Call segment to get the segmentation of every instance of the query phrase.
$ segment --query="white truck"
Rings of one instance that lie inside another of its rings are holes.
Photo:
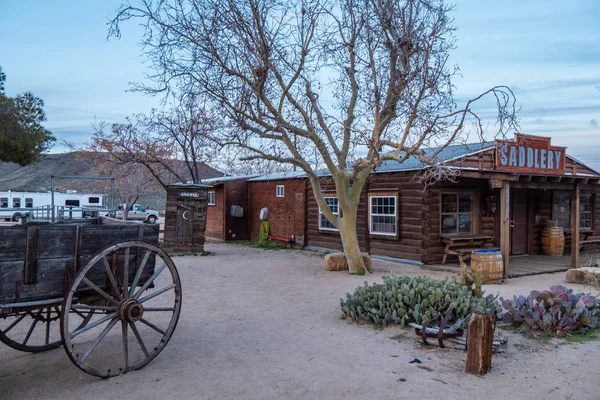
[[[31,214],[35,214],[46,206],[49,209],[52,203],[51,192],[31,192],[9,191],[0,191],[0,219],[11,220],[17,222]],[[94,209],[98,209],[105,208],[105,200],[106,196],[102,194],[86,194],[78,193],[72,189],[65,192],[54,192],[54,205],[65,213],[65,217],[74,218],[82,218],[85,212],[85,208]]]
[[[154,210],[147,209],[142,206],[138,204],[133,204],[129,209],[127,216],[127,220],[139,220],[143,221],[147,223],[154,224],[158,221],[159,215],[158,211]],[[122,204],[118,209],[105,215],[118,219],[123,219],[123,210],[126,206],[126,204]]]

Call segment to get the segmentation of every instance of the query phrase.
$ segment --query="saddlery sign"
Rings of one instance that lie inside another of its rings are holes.
[[[499,171],[514,172],[519,172],[533,174],[541,174],[562,175],[565,173],[566,151],[566,147],[561,147],[551,146],[550,138],[529,135],[515,134],[515,141],[497,140],[496,144],[495,165],[495,169]]]

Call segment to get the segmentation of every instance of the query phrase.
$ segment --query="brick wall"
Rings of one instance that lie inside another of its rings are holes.
[[[243,179],[225,182],[225,191],[226,195],[224,212],[225,218],[225,240],[249,240],[250,238],[249,232],[248,195],[248,181]],[[234,204],[243,208],[243,217],[235,217],[231,216],[231,208]]]
[[[251,240],[258,240],[261,222],[260,217],[260,210],[265,207],[269,209],[268,219],[270,223],[272,236],[276,237],[287,238],[294,236],[304,235],[306,222],[305,213],[305,191],[306,179],[287,179],[289,180],[248,182],[248,188],[250,203],[249,207],[250,227],[250,236]],[[284,197],[276,197],[276,188],[279,184],[284,186]]]
[[[224,194],[224,186],[220,185],[215,188],[207,190],[208,192],[215,191],[215,206],[209,205],[207,207],[207,215],[205,236],[210,239],[225,240],[224,231],[224,203],[225,199]]]

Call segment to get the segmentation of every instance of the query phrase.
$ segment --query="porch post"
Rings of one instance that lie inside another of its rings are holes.
[[[500,204],[500,246],[504,267],[504,279],[508,278],[509,274],[510,239],[510,185],[508,181],[504,181],[501,189]]]
[[[578,267],[579,263],[580,221],[580,189],[579,184],[575,184],[575,196],[572,197],[571,214],[571,266],[574,268]]]

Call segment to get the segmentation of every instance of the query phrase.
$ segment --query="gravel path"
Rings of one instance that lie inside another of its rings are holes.
[[[342,399],[569,399],[598,399],[600,389],[599,342],[567,344],[554,340],[548,342],[534,341],[510,332],[507,353],[493,357],[493,372],[481,378],[464,373],[465,352],[420,346],[412,331],[391,327],[380,331],[365,325],[357,325],[340,319],[339,299],[365,281],[380,281],[381,276],[390,272],[429,275],[442,277],[447,274],[421,270],[417,267],[374,260],[374,274],[367,277],[350,276],[343,272],[328,272],[323,269],[323,258],[317,254],[304,251],[255,249],[234,245],[210,244],[206,247],[214,256],[174,258],[184,283],[182,314],[175,335],[162,353],[141,371],[103,381],[85,374],[72,365],[62,349],[40,354],[21,353],[0,345],[0,399]],[[545,288],[563,281],[562,273],[509,280],[505,285],[487,287],[488,292],[500,291],[504,296]],[[408,364],[413,358],[419,358],[423,364]],[[390,339],[396,335],[403,335],[400,340]]]

